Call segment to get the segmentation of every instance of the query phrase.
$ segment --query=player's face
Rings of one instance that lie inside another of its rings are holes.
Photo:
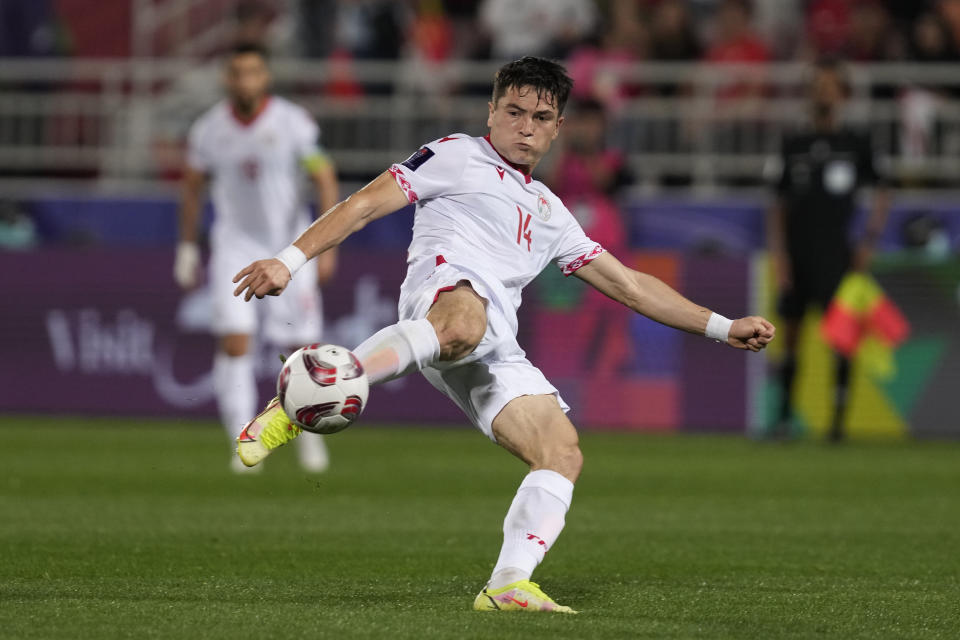
[[[514,164],[534,166],[548,151],[552,142],[557,136],[563,120],[555,106],[537,96],[537,92],[533,87],[526,86],[519,89],[510,87],[496,103],[489,103],[488,125],[490,129],[490,139],[496,150]]]
[[[226,87],[232,101],[240,108],[246,110],[253,109],[266,94],[270,81],[270,74],[264,59],[259,54],[249,53],[234,56],[229,62],[226,72]]]
[[[833,70],[822,69],[817,71],[813,78],[811,91],[814,108],[819,112],[830,112],[842,103],[845,97],[845,90],[840,75]]]

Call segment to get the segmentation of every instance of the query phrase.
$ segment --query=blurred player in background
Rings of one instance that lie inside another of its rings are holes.
[[[226,63],[225,81],[228,97],[203,114],[190,129],[180,211],[180,238],[173,273],[178,284],[186,290],[198,285],[200,260],[198,236],[204,189],[210,180],[215,216],[211,232],[210,286],[213,299],[213,332],[220,338],[213,368],[215,390],[221,418],[232,445],[256,407],[257,397],[252,343],[262,322],[262,335],[269,343],[285,350],[320,340],[322,319],[319,285],[333,275],[336,253],[324,254],[315,269],[302,270],[292,282],[290,297],[272,299],[259,306],[246,305],[232,295],[231,277],[260,254],[277,252],[309,224],[308,208],[302,198],[301,180],[304,170],[316,187],[317,207],[323,212],[337,203],[338,187],[334,166],[318,145],[319,128],[306,110],[268,92],[271,79],[265,50],[256,44],[235,46]],[[309,471],[324,471],[329,461],[322,437],[312,434],[300,440],[299,455],[302,466]],[[247,470],[233,455],[230,462],[235,471]]]
[[[876,162],[869,135],[844,126],[840,120],[842,107],[848,92],[848,83],[842,66],[837,61],[825,60],[815,65],[809,87],[812,112],[812,126],[807,130],[784,136],[769,224],[769,247],[775,266],[779,298],[778,311],[783,318],[785,355],[780,378],[782,395],[779,417],[772,436],[789,436],[793,417],[791,397],[797,366],[797,350],[800,324],[809,304],[815,303],[825,310],[844,276],[850,269],[865,270],[869,267],[875,244],[883,232],[889,210],[890,196]],[[836,358],[836,383],[833,414],[829,436],[834,441],[842,440],[852,362],[838,354]],[[852,244],[850,234],[860,188],[875,186],[873,203],[863,236],[857,245]]]
[[[377,332],[354,350],[373,385],[417,371],[461,408],[479,430],[530,466],[504,519],[502,548],[486,587],[475,597],[474,608],[481,611],[515,610],[575,613],[553,601],[529,578],[561,533],[583,461],[576,430],[565,414],[568,409],[557,390],[527,358],[516,340],[522,289],[552,262],[566,275],[574,275],[634,311],[678,329],[707,336],[738,348],[759,351],[773,338],[775,328],[759,316],[730,320],[687,300],[657,278],[629,269],[587,236],[563,202],[530,175],[558,135],[572,82],[561,65],[540,58],[526,57],[503,66],[495,76],[485,138],[453,133],[422,147],[405,161],[393,165],[368,185],[332,209],[274,258],[256,261],[235,275],[237,296],[279,295],[309,259],[325,253],[369,222],[415,203],[416,211],[406,279],[401,288],[398,308],[400,321]],[[299,433],[275,400],[243,430],[237,453],[252,466]]]

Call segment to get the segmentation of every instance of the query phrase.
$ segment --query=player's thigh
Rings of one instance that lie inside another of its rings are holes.
[[[582,467],[582,459],[577,431],[562,409],[554,394],[540,395],[526,395],[514,398],[501,410],[492,423],[493,434],[499,444],[531,466],[531,470],[549,469],[560,473],[572,481],[576,481]]]
[[[322,298],[317,284],[316,271],[311,268],[303,268],[295,275],[284,292],[279,296],[266,298],[261,302],[266,308],[264,323],[264,337],[272,344],[286,347],[316,342],[322,338]]]
[[[482,340],[487,329],[486,301],[478,294],[467,280],[462,280],[456,284],[438,291],[434,302],[426,316],[434,328],[441,346],[441,360],[455,360],[463,357],[475,349]]]

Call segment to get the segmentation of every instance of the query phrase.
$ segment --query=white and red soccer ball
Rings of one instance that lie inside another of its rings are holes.
[[[355,355],[344,347],[328,344],[313,344],[297,350],[286,360],[277,380],[278,398],[287,416],[297,425],[308,431],[324,434],[336,433],[346,428],[360,415],[367,401],[369,388],[367,376]]]

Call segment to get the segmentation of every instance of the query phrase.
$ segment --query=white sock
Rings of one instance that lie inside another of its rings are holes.
[[[240,433],[247,422],[253,418],[256,412],[257,400],[254,366],[252,355],[231,356],[219,351],[214,357],[213,380],[219,412],[225,429],[232,443]]]
[[[295,441],[297,445],[297,452],[300,464],[304,470],[312,472],[324,472],[329,466],[329,454],[323,435],[307,432],[303,432]]]
[[[404,320],[380,330],[357,347],[353,351],[363,366],[371,385],[382,383],[421,369],[436,361],[440,354],[440,345],[435,331],[431,323],[425,318],[417,321]]]
[[[534,570],[557,539],[565,523],[565,515],[571,503],[574,486],[572,482],[557,472],[549,470],[537,470],[528,474],[521,484],[506,516],[503,527],[504,537],[502,549],[488,585],[488,589],[497,589],[516,581],[530,578]]]

